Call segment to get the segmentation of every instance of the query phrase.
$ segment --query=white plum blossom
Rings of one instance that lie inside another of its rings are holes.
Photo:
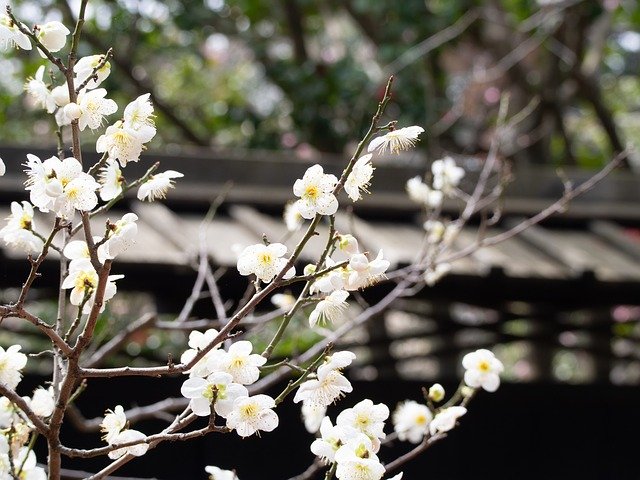
[[[431,168],[433,176],[433,187],[436,189],[441,191],[446,194],[450,194],[455,187],[457,187],[460,181],[465,176],[465,170],[457,166],[453,158],[447,156],[442,159],[434,161]]]
[[[288,261],[284,256],[287,251],[287,247],[283,244],[279,243],[273,243],[268,245],[260,244],[251,245],[247,247],[240,253],[237,264],[237,268],[240,274],[245,276],[255,274],[257,278],[266,283],[270,282],[275,276],[279,274],[286,265]],[[287,272],[283,278],[290,278],[295,274],[295,270],[292,266]]]
[[[433,418],[431,411],[427,406],[411,400],[407,400],[399,404],[393,414],[392,419],[395,431],[401,441],[407,440],[412,443],[417,444],[421,442],[428,430],[428,426]]]
[[[26,366],[27,360],[27,356],[19,351],[23,348],[19,345],[13,345],[6,349],[0,346],[0,383],[11,389],[15,389],[22,377],[22,369]]]
[[[89,314],[95,302],[96,291],[98,284],[98,275],[89,260],[79,260],[73,262],[69,266],[69,272],[62,284],[61,289],[72,289],[70,296],[70,301],[73,305],[80,306],[87,297],[83,307],[82,314]],[[109,275],[104,290],[103,302],[99,312],[104,310],[107,301],[115,295],[117,290],[114,281],[124,277],[122,275]]]
[[[69,268],[74,269],[77,262],[86,263],[90,258],[90,252],[87,243],[83,240],[73,240],[66,245],[63,251],[64,256],[71,261]],[[107,258],[104,252],[104,244],[98,247],[97,254],[99,261],[102,262]],[[95,236],[93,238],[94,243],[98,243],[102,238]]]
[[[31,41],[27,35],[21,32],[18,27],[8,15],[2,14],[0,17],[0,49],[6,50],[15,46],[27,50],[31,50],[32,46]],[[27,28],[23,23],[23,27]]]
[[[205,466],[205,472],[209,474],[209,480],[239,480],[239,478],[234,471],[228,470],[224,470],[218,467],[214,466]]]
[[[316,278],[310,289],[310,293],[312,294],[316,292],[329,293],[345,288],[345,270],[343,266],[342,268],[336,268],[327,273]],[[336,266],[336,262],[331,257],[327,257],[325,264],[326,269]],[[313,274],[313,270],[309,272],[305,271],[305,274]]]
[[[218,330],[212,328],[205,331],[206,332],[192,331],[189,335],[188,346],[191,347],[182,354],[180,360],[184,364],[189,363],[198,353],[209,345],[219,334]],[[212,373],[208,366],[208,362],[214,354],[215,349],[221,348],[219,343],[201,359],[196,363],[188,373],[192,376],[205,377]]]
[[[248,390],[242,385],[233,382],[233,376],[224,372],[215,372],[210,374],[207,378],[193,377],[186,380],[181,387],[181,392],[183,396],[190,399],[189,405],[194,414],[201,416],[209,416],[211,413],[211,408],[212,402],[215,397],[214,409],[216,413],[224,418],[226,418],[232,410],[235,399],[243,396],[248,397]]]
[[[52,88],[51,93],[53,100],[54,98],[55,104],[59,107],[63,107],[69,103],[70,101],[68,88],[66,84]]]
[[[335,452],[350,439],[358,435],[358,431],[349,427],[334,426],[328,416],[324,417],[321,422],[320,427],[320,438],[315,439],[310,446],[311,451],[322,460],[327,463],[332,463],[335,459]]]
[[[122,193],[125,180],[120,169],[117,161],[113,160],[107,162],[105,166],[100,170],[99,177],[99,183],[101,184],[100,193],[100,198],[106,202],[112,200]]]
[[[300,385],[294,397],[294,404],[302,401],[309,405],[316,405],[327,406],[335,402],[347,393],[351,392],[354,389],[349,381],[341,372],[342,369],[350,364],[355,357],[354,353],[347,351],[338,352],[326,358],[324,363],[318,368],[316,378],[307,380]]]
[[[385,422],[389,416],[390,412],[388,407],[384,403],[375,404],[369,399],[364,399],[352,407],[344,410],[339,414],[336,420],[336,424],[342,426],[349,426],[365,434],[374,441],[377,439],[384,439],[386,435],[383,430]]]
[[[323,324],[330,321],[332,323],[344,313],[348,306],[346,300],[350,294],[344,290],[336,290],[319,302],[309,316],[309,323],[312,328],[318,323]]]
[[[119,120],[107,128],[104,134],[99,137],[96,143],[96,151],[99,153],[107,153],[111,160],[118,160],[123,167],[129,162],[137,162],[144,148],[143,142],[134,129]]]
[[[107,456],[111,459],[117,459],[127,454],[135,456],[142,456],[149,450],[149,444],[143,442],[147,439],[145,434],[137,430],[131,429],[125,429],[117,434],[109,444],[115,446],[132,442],[139,441],[140,443],[125,447],[110,451]]]
[[[105,98],[107,91],[102,88],[89,91],[83,90],[78,95],[77,103],[80,113],[78,119],[78,125],[81,131],[88,127],[93,131],[101,127],[105,116],[115,113],[118,108],[116,102],[110,99]],[[72,115],[67,114],[68,117],[72,117]],[[69,106],[68,104],[65,109]]]
[[[449,431],[455,427],[458,418],[466,414],[467,410],[465,407],[459,406],[453,406],[444,409],[437,413],[429,425],[429,431],[432,436],[437,433],[441,433]]]
[[[123,252],[136,242],[136,238],[138,230],[137,224],[138,216],[133,213],[127,213],[119,220],[114,223],[109,223],[110,234],[108,239],[103,245],[105,258],[112,259]]]
[[[70,102],[62,108],[64,121],[59,123],[64,126],[74,120],[76,120],[80,118],[83,112],[81,108],[78,104],[74,102]],[[86,119],[85,122],[86,125]]]
[[[391,131],[384,135],[376,138],[371,141],[368,147],[368,152],[372,152],[376,151],[380,154],[382,154],[388,149],[393,154],[397,154],[401,151],[408,150],[414,147],[420,134],[424,132],[424,128],[417,126],[410,126]]]
[[[357,239],[353,235],[349,234],[344,234],[339,236],[339,241],[338,246],[340,250],[350,255],[354,254],[359,253],[359,247]]]
[[[303,218],[312,219],[316,214],[327,215],[331,215],[335,214],[338,208],[338,202],[333,192],[338,180],[333,174],[324,174],[322,166],[316,164],[309,168],[305,173],[302,179],[297,179],[294,184],[293,189],[294,194],[301,198],[295,202],[295,206]]]
[[[443,198],[443,193],[437,189],[432,189],[426,184],[422,180],[418,175],[408,180],[406,184],[406,190],[411,200],[428,208],[436,208],[441,205]]]
[[[76,84],[80,85],[86,81],[90,77],[94,74],[94,69],[98,67],[104,58],[104,55],[100,54],[91,56],[84,57],[78,60],[74,66],[74,72],[76,75]],[[104,65],[95,72],[97,79],[93,78],[87,83],[86,88],[91,89],[96,88],[109,76],[111,67],[110,63],[107,61]]]
[[[0,176],[1,176],[5,175],[6,171],[6,166],[1,157],[0,160]]]
[[[168,189],[174,187],[174,179],[184,177],[182,173],[173,170],[169,170],[158,174],[154,174],[149,177],[147,181],[141,184],[137,193],[137,198],[140,200],[144,200],[153,201],[157,198],[165,198]]]
[[[249,397],[240,397],[235,400],[232,411],[228,415],[226,424],[228,428],[236,430],[239,436],[246,437],[260,431],[270,432],[278,426],[279,420],[277,414],[272,410],[276,405],[274,399],[268,395],[260,394]]]
[[[34,213],[32,205],[28,201],[23,201],[22,206],[17,202],[11,202],[11,215],[7,218],[8,224],[0,230],[0,237],[7,246],[33,255],[40,253],[44,244],[43,240],[34,234]]]
[[[369,193],[368,189],[373,174],[374,168],[371,162],[372,154],[366,154],[356,161],[351,172],[345,181],[344,188],[350,199],[355,202],[362,198],[362,192]]]
[[[47,480],[47,475],[43,467],[38,466],[35,452],[32,449],[25,446],[20,448],[17,453],[13,452],[14,475],[10,475],[10,463],[7,455],[8,451],[2,451],[0,455],[2,457],[7,457],[0,460],[0,464],[8,467],[4,473],[7,475],[2,477],[7,479],[18,478],[22,480]],[[0,448],[0,450],[4,450],[4,448]]]
[[[51,52],[56,52],[64,48],[66,42],[66,38],[70,33],[69,29],[60,22],[58,21],[52,21],[41,25],[37,25],[34,30],[38,39],[43,46]],[[46,58],[44,53],[38,49],[42,57]]]
[[[154,109],[150,99],[150,94],[148,93],[140,96],[135,100],[127,105],[124,112],[124,124],[130,128],[137,132],[137,137],[144,143],[148,142],[156,135],[156,130],[154,120]]]
[[[43,81],[45,69],[45,65],[41,65],[34,76],[27,79],[24,88],[27,93],[34,99],[37,105],[44,109],[49,113],[53,113],[56,108],[56,103],[54,98],[47,86]]]
[[[55,407],[55,403],[53,390],[52,386],[47,389],[40,387],[33,392],[32,397],[29,402],[30,407],[37,416],[45,418],[49,417],[53,412]]]
[[[290,201],[286,203],[283,213],[283,218],[288,231],[293,232],[297,231],[302,225],[304,220],[302,216],[298,210],[295,202]]]
[[[351,270],[347,283],[346,290],[355,290],[372,285],[384,278],[384,274],[390,265],[390,261],[383,259],[383,252],[381,249],[374,260],[369,261],[365,254],[356,254],[352,255],[349,261],[349,267]]]
[[[296,297],[289,293],[277,293],[271,296],[271,303],[278,308],[284,310],[289,310],[296,302]]]
[[[265,364],[267,359],[259,354],[251,354],[253,347],[250,341],[242,340],[234,343],[229,347],[228,351],[219,350],[210,359],[208,365],[212,371],[223,371],[232,375],[234,382],[244,385],[252,384],[258,380],[260,372],[259,367]]]
[[[121,405],[117,405],[113,410],[107,410],[104,418],[100,425],[100,429],[104,434],[103,438],[107,443],[111,444],[113,440],[127,425],[127,419],[123,408]]]
[[[302,402],[301,413],[306,430],[310,433],[316,433],[321,426],[321,423],[325,417],[327,409],[325,405],[313,404],[306,402]]]
[[[503,372],[504,367],[501,361],[490,351],[486,349],[480,349],[463,356],[462,364],[465,369],[464,380],[467,385],[474,388],[482,387],[485,391],[492,392],[496,391],[500,384],[500,379],[499,374]]]
[[[28,154],[27,169],[28,180],[26,189],[30,192],[31,203],[45,213],[52,209],[59,217],[71,217],[76,209],[87,211],[93,209],[97,204],[97,196],[95,192],[100,186],[90,175],[82,171],[82,166],[79,161],[72,157],[61,160],[56,157],[51,157],[43,162],[34,155]]]
[[[347,442],[338,449],[335,454],[335,462],[337,463],[336,478],[343,480],[380,480],[385,472],[385,468],[380,462],[375,453],[376,448],[371,439],[362,433],[347,440]]]

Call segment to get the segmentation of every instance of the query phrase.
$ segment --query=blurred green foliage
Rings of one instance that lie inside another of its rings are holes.
[[[387,112],[402,125],[419,124],[428,130],[421,147],[431,158],[446,153],[481,155],[488,150],[500,95],[509,91],[514,114],[536,96],[541,101],[530,116],[515,129],[505,154],[516,161],[536,163],[599,165],[629,140],[640,143],[639,111],[640,5],[636,0],[569,0],[561,2],[525,0],[408,0],[401,2],[357,0],[282,0],[274,3],[257,0],[91,0],[80,54],[94,54],[114,47],[113,74],[104,85],[121,107],[140,94],[151,91],[158,111],[159,134],[151,148],[185,144],[220,147],[315,150],[342,154],[366,127],[375,101],[379,98],[389,74],[396,74],[393,103]],[[13,51],[0,56],[3,74],[0,80],[0,142],[7,144],[33,144],[34,137],[53,144],[52,125],[20,94],[24,80],[43,62],[34,52]],[[56,18],[71,24],[78,0],[17,1],[13,2],[15,13],[28,24]],[[85,135],[86,143],[96,138]]]

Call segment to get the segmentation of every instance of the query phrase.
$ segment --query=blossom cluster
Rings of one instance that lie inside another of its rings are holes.
[[[194,414],[201,416],[218,415],[226,420],[226,427],[237,432],[242,437],[247,437],[261,430],[269,432],[278,426],[278,416],[273,410],[275,403],[274,399],[267,395],[250,395],[246,387],[256,382],[261,374],[259,369],[268,359],[252,352],[253,347],[250,341],[243,340],[232,343],[226,351],[218,344],[199,359],[189,372],[190,378],[185,381],[181,388],[182,395],[190,400],[189,405]],[[181,357],[181,363],[189,363],[215,340],[219,332],[213,328],[203,332],[193,331],[189,336],[189,349],[185,351]]]
[[[37,461],[35,453],[28,445],[34,433],[35,428],[30,419],[25,416],[18,406],[3,395],[0,399],[0,478],[19,478],[27,480],[43,480],[47,478],[45,469],[37,465]],[[22,372],[27,363],[27,356],[21,352],[21,345],[13,345],[6,349],[0,347],[0,383],[14,391],[22,379]],[[51,416],[55,406],[52,388],[37,387],[33,392],[32,396],[23,396],[22,399],[35,415],[43,420]]]

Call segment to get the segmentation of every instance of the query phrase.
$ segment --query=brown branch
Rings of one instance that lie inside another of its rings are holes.
[[[31,421],[38,431],[39,433],[48,438],[50,435],[50,428],[45,424],[41,418],[36,415],[26,401],[14,391],[6,386],[4,383],[0,382],[0,394],[8,399],[22,411],[27,418]]]
[[[302,64],[308,60],[308,55],[306,45],[304,27],[304,21],[303,14],[295,0],[284,0],[284,9],[290,34],[294,47],[295,56],[297,64]]]

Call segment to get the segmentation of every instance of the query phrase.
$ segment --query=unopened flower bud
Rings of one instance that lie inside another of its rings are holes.
[[[303,272],[306,277],[315,273],[316,269],[315,265],[311,264],[307,264],[304,268]]]
[[[70,120],[74,120],[79,118],[82,112],[80,107],[75,103],[68,103],[68,104],[64,106],[64,113],[66,117]]]
[[[471,397],[474,393],[475,389],[471,387],[467,386],[463,386],[461,390],[461,393],[464,398],[466,398]]]
[[[436,383],[429,388],[428,394],[428,398],[433,401],[437,403],[437,402],[441,402],[444,398],[445,394],[445,391],[442,385],[438,383]]]
[[[57,21],[51,21],[53,22],[48,22],[42,25],[37,26],[37,35],[38,39],[42,44],[45,47],[51,52],[56,52],[60,50],[65,46],[66,40],[66,36],[70,34],[70,31],[61,23]]]
[[[69,103],[69,93],[67,85],[62,85],[56,87],[51,90],[51,94],[57,106],[63,107]]]

